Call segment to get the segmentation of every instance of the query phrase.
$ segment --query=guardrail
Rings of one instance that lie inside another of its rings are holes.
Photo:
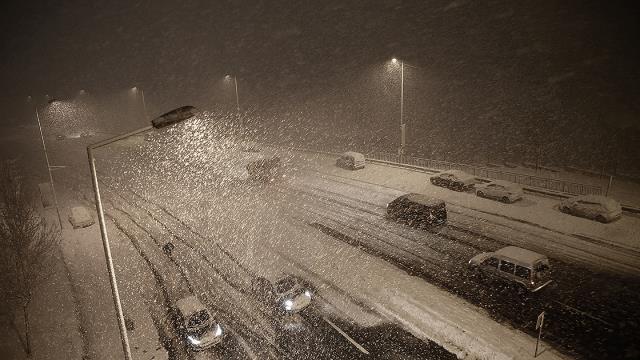
[[[370,153],[365,156],[371,159],[432,169],[443,170],[460,170],[468,173],[476,177],[508,181],[526,186],[539,188],[576,195],[588,195],[586,194],[598,195],[602,195],[602,187],[597,185],[592,185],[579,183],[556,179],[553,179],[506,171],[485,167],[428,159],[414,157],[410,156],[385,153]]]

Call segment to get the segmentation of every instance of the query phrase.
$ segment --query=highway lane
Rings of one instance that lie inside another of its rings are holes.
[[[202,231],[218,231],[217,236],[230,231],[234,240],[224,245],[229,251],[236,254],[241,251],[233,248],[248,245],[242,241],[242,227],[245,231],[258,226],[272,229],[284,226],[281,221],[271,225],[272,217],[252,214],[253,221],[238,219],[239,214],[261,211],[253,205],[264,204],[293,221],[302,222],[313,231],[321,230],[316,224],[325,225],[330,231],[325,233],[341,241],[353,244],[404,269],[440,286],[486,309],[499,320],[532,333],[533,319],[542,308],[548,311],[549,339],[569,353],[592,357],[618,355],[627,348],[638,325],[628,320],[638,318],[634,307],[638,302],[637,284],[615,277],[611,277],[560,261],[554,261],[554,266],[559,272],[559,289],[554,289],[554,294],[531,298],[519,298],[507,289],[496,292],[491,290],[481,281],[466,273],[466,261],[477,252],[494,250],[509,243],[509,238],[493,238],[481,232],[487,223],[475,218],[474,228],[460,220],[457,227],[442,228],[439,234],[429,234],[430,241],[425,241],[425,233],[416,232],[401,225],[387,222],[382,217],[383,203],[372,201],[369,197],[352,195],[372,193],[379,199],[390,196],[369,184],[352,181],[350,185],[330,179],[323,198],[307,181],[308,174],[297,175],[306,191],[313,190],[306,201],[289,181],[264,187],[239,186],[239,191],[230,191],[231,185],[217,186],[214,178],[208,178],[205,185],[188,182],[173,187],[159,186],[163,191],[161,196],[143,186],[136,188],[168,203],[168,207],[184,212],[184,207],[191,207],[193,211],[206,211],[213,214],[209,224],[203,224]],[[165,175],[181,171],[181,179],[188,178],[189,168],[173,168],[176,164],[166,163],[160,171]],[[344,229],[344,222],[362,224],[358,229]],[[514,229],[513,235],[524,241],[532,234],[519,233]],[[451,219],[458,220],[464,216],[456,213]],[[451,260],[442,266],[441,258]],[[474,222],[467,215],[465,220]],[[337,191],[346,188],[348,192]]]
[[[450,354],[434,344],[417,339],[398,327],[387,324],[372,328],[358,326],[341,319],[333,318],[333,314],[323,314],[315,307],[303,315],[297,326],[282,326],[283,322],[289,322],[289,318],[272,317],[262,322],[270,323],[273,331],[269,334],[255,317],[251,318],[247,315],[257,311],[242,311],[248,308],[258,308],[258,312],[264,317],[268,317],[268,311],[258,303],[253,302],[253,298],[245,291],[233,294],[236,300],[243,296],[243,301],[225,302],[220,296],[221,292],[228,297],[232,296],[229,290],[222,291],[226,286],[215,272],[211,272],[211,259],[204,261],[201,253],[196,250],[194,245],[186,247],[186,239],[181,237],[192,230],[185,229],[183,224],[175,219],[167,219],[170,215],[160,209],[154,204],[143,200],[132,192],[115,191],[111,188],[106,195],[112,208],[110,213],[119,212],[120,222],[129,221],[129,226],[145,232],[134,236],[138,239],[151,238],[155,246],[159,248],[170,239],[175,245],[173,252],[169,257],[185,280],[192,292],[200,294],[201,299],[215,311],[228,321],[234,329],[240,329],[237,339],[241,342],[250,344],[249,354],[255,354],[264,343],[256,343],[255,329],[250,329],[248,323],[257,326],[270,343],[278,352],[274,357],[281,358],[302,359],[306,358],[347,359],[368,358],[391,359],[398,358],[415,359],[424,358],[425,354],[430,354],[432,358],[452,358]],[[359,339],[371,349],[368,353],[357,349],[362,346],[354,339]],[[232,351],[226,350],[226,354],[244,351],[240,346],[234,346]],[[211,293],[218,295],[215,300],[210,298]],[[347,334],[341,327],[345,327],[349,329]],[[166,236],[159,235],[162,231]]]
[[[287,184],[280,191],[282,202],[291,207],[297,202],[301,204],[292,209],[291,216],[296,217],[310,226],[372,254],[387,259],[412,274],[421,276],[486,309],[500,321],[504,321],[533,334],[533,320],[542,309],[552,318],[546,331],[555,343],[572,353],[594,357],[619,355],[632,345],[638,328],[632,319],[638,318],[638,283],[628,282],[557,260],[553,262],[557,283],[555,287],[534,296],[521,296],[507,288],[493,293],[490,283],[467,270],[466,262],[470,257],[482,251],[492,251],[509,244],[501,240],[492,239],[483,235],[440,227],[429,232],[410,228],[386,219],[384,205],[379,203],[372,204],[370,197],[363,199],[358,196],[375,190],[366,184],[355,182],[345,188],[344,183],[334,184],[331,179],[325,179],[325,189],[309,184],[317,181]]]

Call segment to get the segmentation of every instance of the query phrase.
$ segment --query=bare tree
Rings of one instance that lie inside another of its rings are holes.
[[[0,258],[3,283],[6,287],[3,298],[4,305],[9,305],[15,318],[15,311],[22,311],[25,332],[23,344],[26,354],[31,356],[30,326],[28,309],[35,291],[47,278],[50,272],[53,255],[60,238],[60,233],[57,227],[49,225],[37,210],[33,193],[28,191],[23,185],[21,179],[6,162],[1,162],[0,167],[0,245],[2,249]]]

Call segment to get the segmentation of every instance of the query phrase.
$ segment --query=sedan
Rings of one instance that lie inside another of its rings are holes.
[[[560,211],[565,213],[598,221],[604,223],[612,222],[622,216],[622,209],[620,203],[613,199],[608,197],[597,195],[582,195],[567,199],[561,202],[559,206]]]
[[[452,190],[459,191],[465,191],[473,188],[476,182],[475,178],[471,175],[462,171],[458,170],[449,170],[438,173],[430,178],[430,182],[434,185],[448,188]]]
[[[301,311],[310,305],[313,295],[312,288],[308,282],[294,275],[287,274],[279,277],[273,282],[263,277],[258,278],[254,283],[254,293],[262,299],[273,306],[275,311],[286,314],[294,314]]]
[[[523,198],[523,189],[519,185],[504,181],[496,180],[485,184],[479,185],[476,188],[476,196],[481,197],[495,199],[505,203],[512,203]]]

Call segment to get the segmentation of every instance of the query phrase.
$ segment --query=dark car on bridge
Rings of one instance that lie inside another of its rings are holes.
[[[267,303],[273,306],[273,310],[282,314],[294,314],[301,311],[310,305],[313,297],[313,288],[309,282],[297,276],[290,274],[279,274],[272,279],[268,279],[265,277],[259,277],[253,281],[253,288],[254,294]]]
[[[447,213],[445,201],[438,199],[429,197],[425,195],[416,193],[410,193],[401,196],[388,203],[386,211],[388,217],[397,221],[402,222],[415,227],[425,228],[445,224],[447,219]]]
[[[466,191],[471,189],[475,186],[476,180],[473,176],[469,174],[459,170],[447,170],[430,177],[430,181],[433,185],[447,188],[456,191]]]

